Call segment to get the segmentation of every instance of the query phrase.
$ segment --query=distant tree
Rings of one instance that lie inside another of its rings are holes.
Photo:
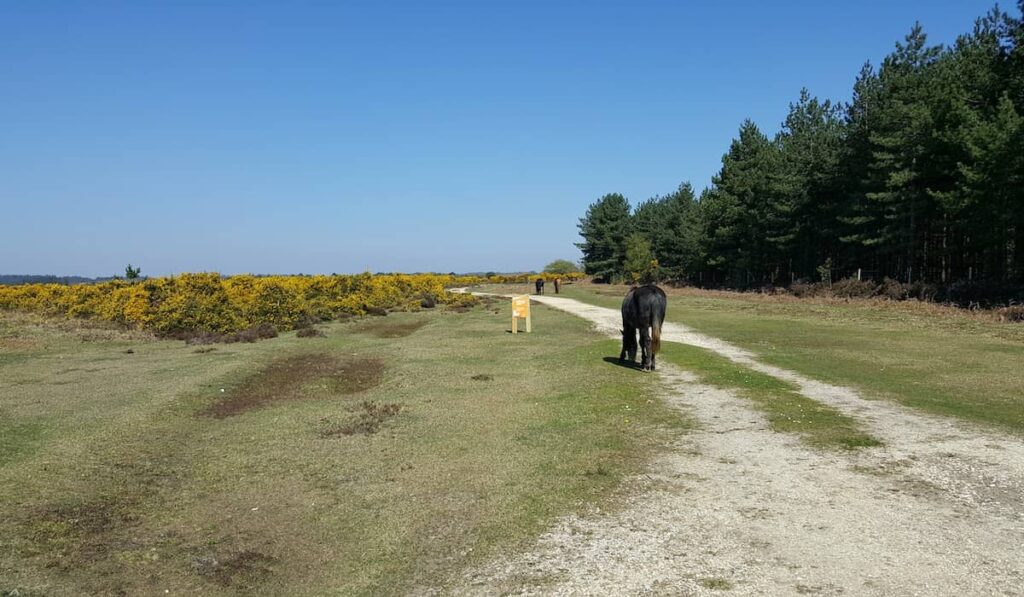
[[[841,109],[827,100],[822,102],[812,96],[804,88],[797,103],[790,105],[790,111],[776,140],[781,152],[781,175],[779,179],[777,203],[785,207],[789,214],[781,224],[779,238],[786,239],[781,245],[781,282],[788,283],[795,278],[808,276],[815,266],[837,255],[841,246],[839,240],[840,232],[837,226],[840,207],[840,155],[843,145],[844,126]]]
[[[590,205],[585,216],[581,218],[578,227],[584,242],[575,244],[583,253],[584,272],[604,281],[610,281],[621,276],[624,272],[623,266],[626,256],[626,240],[630,230],[630,204],[621,194],[614,193],[605,195],[596,202]]]
[[[576,264],[569,260],[561,259],[553,261],[546,265],[543,271],[546,273],[561,274],[575,273],[580,271],[579,267]]]
[[[624,268],[633,283],[651,283],[657,281],[659,274],[658,263],[651,248],[651,242],[641,233],[633,233],[628,237],[626,245],[626,256]]]
[[[137,267],[133,268],[132,264],[128,264],[125,270],[125,278],[129,280],[135,280],[139,278],[141,273],[141,268]]]
[[[704,207],[705,236],[706,250],[712,257],[709,265],[720,271],[733,285],[744,286],[760,282],[774,282],[793,236],[787,221],[792,208],[781,188],[780,152],[778,145],[767,138],[752,121],[746,120],[740,128],[739,137],[732,142],[729,152],[723,157],[722,168],[713,179],[712,191],[701,201],[708,203]]]
[[[699,231],[694,225],[694,213],[696,209],[696,201],[691,184],[686,181],[674,192],[662,197],[655,197],[640,204],[633,215],[632,230],[643,234],[650,242],[654,258],[660,263],[660,274],[670,279],[682,279],[687,273],[699,270]]]

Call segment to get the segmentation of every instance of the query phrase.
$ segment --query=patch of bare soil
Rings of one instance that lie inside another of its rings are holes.
[[[116,538],[135,522],[135,517],[132,513],[133,501],[128,501],[118,496],[101,496],[90,500],[44,504],[36,507],[26,519],[26,525],[32,529],[32,543],[25,545],[25,553],[46,558],[46,566],[63,571],[69,571],[93,561],[107,557],[114,548]]]
[[[325,438],[335,437],[339,435],[371,435],[377,433],[385,421],[397,415],[401,409],[401,405],[394,403],[380,403],[372,401],[363,401],[348,420],[341,422],[335,422],[329,419],[322,419],[319,433],[320,437]]]
[[[40,347],[44,344],[37,339],[21,337],[2,337],[0,340],[0,350],[4,349],[9,350],[21,351],[22,350],[33,350]]]
[[[351,357],[339,358],[323,352],[286,357],[275,361],[231,390],[227,396],[204,410],[203,414],[220,419],[240,414],[276,403],[307,398],[304,386],[314,381],[326,380],[331,391],[337,394],[356,394],[381,384],[385,367],[381,359],[366,357]]]
[[[277,560],[273,557],[254,550],[243,550],[228,555],[222,558],[211,555],[197,557],[192,564],[193,570],[199,576],[210,580],[221,587],[239,589],[257,589],[262,581],[272,574],[272,566]]]
[[[625,481],[621,507],[609,513],[595,509],[562,519],[525,552],[500,557],[468,573],[444,592],[460,594],[627,595],[644,594],[729,594],[912,595],[1024,595],[1024,561],[1018,547],[1024,543],[1024,441],[957,421],[929,416],[887,402],[865,400],[849,389],[828,385],[757,361],[754,355],[676,324],[665,324],[663,340],[699,345],[757,370],[796,383],[805,396],[839,408],[886,441],[886,446],[845,453],[826,453],[810,449],[793,436],[772,432],[761,413],[730,391],[700,384],[692,375],[662,363],[666,401],[694,416],[702,426],[661,455],[645,473]],[[610,336],[618,337],[618,312],[561,298],[540,297],[536,300],[589,319]]]
[[[397,338],[409,336],[414,333],[427,324],[426,320],[415,321],[397,322],[382,319],[380,320],[372,320],[361,324],[353,330],[356,332],[368,334],[381,338]]]

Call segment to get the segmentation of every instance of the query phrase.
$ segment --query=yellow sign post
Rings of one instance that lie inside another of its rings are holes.
[[[530,299],[529,295],[521,295],[512,297],[512,334],[518,334],[518,320],[523,317],[526,321],[526,333],[532,332],[532,325],[530,311]]]

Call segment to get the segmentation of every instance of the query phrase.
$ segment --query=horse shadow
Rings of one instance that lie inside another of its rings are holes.
[[[642,366],[638,362],[630,361],[620,361],[618,357],[603,357],[603,361],[607,363],[612,364],[624,368],[634,370],[642,370]]]

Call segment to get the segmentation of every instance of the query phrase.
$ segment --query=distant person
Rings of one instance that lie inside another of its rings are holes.
[[[544,287],[545,283],[543,278],[538,278],[535,283],[536,294],[541,295],[539,294],[544,294]]]
[[[557,295],[560,291],[561,279],[556,277],[554,280],[554,288]]]

